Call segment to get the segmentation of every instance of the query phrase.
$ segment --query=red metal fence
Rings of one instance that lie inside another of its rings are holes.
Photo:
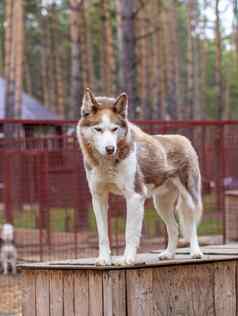
[[[6,221],[14,223],[16,230],[16,241],[18,246],[20,258],[31,260],[39,260],[65,258],[93,255],[97,254],[97,238],[95,221],[91,205],[91,201],[83,169],[82,158],[74,132],[76,121],[54,121],[40,122],[14,121],[18,133],[14,139],[1,139],[0,144],[0,216],[0,224]],[[173,133],[185,135],[191,139],[199,155],[202,174],[203,186],[204,214],[199,230],[200,235],[204,236],[202,241],[222,242],[228,238],[229,225],[234,226],[234,216],[230,224],[225,225],[226,217],[229,212],[236,213],[236,199],[226,202],[226,191],[235,193],[238,188],[238,122],[178,122],[138,121],[138,125],[148,132],[154,134]],[[150,200],[146,205],[146,209],[141,246],[142,250],[158,248],[164,245],[166,236],[163,224],[153,209]],[[118,196],[111,199],[109,231],[113,253],[117,253],[121,251],[124,244],[125,214],[125,204]],[[13,121],[0,121],[0,124],[13,124]]]

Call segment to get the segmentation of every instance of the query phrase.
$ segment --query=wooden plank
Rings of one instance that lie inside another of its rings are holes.
[[[228,261],[238,260],[238,255],[232,255],[235,254],[235,247],[234,252],[227,249],[228,250],[223,251],[228,253],[219,255],[215,254],[210,255],[206,255],[201,259],[191,259],[190,255],[184,254],[177,254],[174,260],[159,260],[157,254],[137,254],[137,261],[135,266],[118,266],[114,265],[110,266],[96,266],[95,264],[91,264],[91,259],[82,261],[81,260],[61,261],[54,262],[50,263],[32,264],[26,264],[19,266],[24,270],[42,269],[53,270],[80,270],[94,270],[103,271],[115,269],[115,270],[122,269],[131,269],[139,267],[158,266],[178,265],[182,265],[185,263],[197,264],[209,262],[223,261],[227,260]],[[113,257],[113,261],[118,261],[118,257]],[[217,253],[221,251],[218,249]]]
[[[223,315],[236,316],[236,262],[222,262],[213,264],[215,271],[215,278],[214,282],[215,290],[215,306],[216,316],[225,316]]]
[[[79,270],[74,272],[74,304],[75,316],[81,315],[84,316],[91,316],[89,313],[89,296],[88,298],[89,290],[89,280],[88,271]]]
[[[35,294],[36,290],[35,283],[35,273],[30,271],[26,271],[28,272],[24,272],[23,277],[22,285],[23,291],[22,314],[23,313],[24,316],[36,316],[36,298]]]
[[[126,316],[126,292],[125,271],[123,270],[115,270],[113,271],[104,271],[103,274],[103,303],[104,301],[103,308],[104,316]]]
[[[201,247],[201,249],[204,254],[219,255],[238,255],[238,246],[235,244],[229,244],[231,245],[209,246]],[[190,248],[179,248],[176,250],[176,254],[190,254]],[[164,250],[154,250],[150,253],[160,253]]]
[[[143,269],[127,270],[126,273],[127,297],[127,310],[128,316],[144,316],[144,315],[148,316],[152,315],[153,310],[152,309],[152,268],[148,269]]]
[[[67,316],[73,316],[75,315],[74,310],[74,273],[73,273],[69,271],[64,271],[63,275],[64,299],[64,315]],[[78,295],[77,292],[76,295]]]
[[[205,265],[190,265],[165,267],[161,267],[153,269],[153,315],[160,316],[164,316],[185,315],[194,316],[215,315],[213,293],[213,274],[212,265],[203,264]]]
[[[49,272],[45,271],[40,271],[40,270],[34,273],[36,273],[36,315],[39,316],[48,316],[50,315],[49,310]]]
[[[212,245],[201,247],[204,248],[215,248],[220,249],[218,248],[223,249],[237,249],[238,247],[238,243],[226,243],[228,244],[218,245]]]
[[[238,315],[238,262],[236,262],[236,281],[235,279],[236,285],[236,315]]]
[[[50,316],[64,316],[63,311],[63,276],[62,271],[51,271],[50,274]]]
[[[102,293],[103,289],[102,284],[103,286],[103,273],[99,271],[90,271],[89,274],[89,316],[103,316],[103,297]]]

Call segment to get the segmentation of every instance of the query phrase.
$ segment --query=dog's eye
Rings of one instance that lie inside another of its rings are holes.
[[[102,128],[96,128],[94,129],[98,132],[102,132]]]
[[[111,130],[112,132],[116,132],[118,129],[118,127],[116,127]]]

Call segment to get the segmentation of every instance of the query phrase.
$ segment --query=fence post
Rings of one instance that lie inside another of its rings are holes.
[[[12,155],[7,151],[5,151],[4,154],[4,166],[5,164],[4,173],[4,193],[5,215],[5,219],[7,223],[13,223],[13,212],[12,190],[13,190],[12,183],[12,179],[11,164],[12,158],[11,160]]]
[[[226,235],[226,226],[225,224],[226,220],[225,199],[224,185],[225,173],[225,152],[224,131],[224,126],[222,125],[218,127],[217,140],[217,161],[218,165],[217,172],[217,179],[216,183],[217,193],[217,203],[219,211],[222,212],[223,222],[223,243],[226,243],[227,238]]]
[[[47,240],[49,247],[51,244],[50,228],[49,215],[49,208],[48,191],[49,187],[48,182],[48,153],[47,151],[43,151],[39,153],[39,166],[38,164],[40,178],[39,193],[39,203],[40,207],[39,209],[39,213],[40,245],[40,258],[42,261],[43,257],[43,229],[47,229]]]
[[[226,224],[226,218],[225,193],[225,186],[224,188],[225,183],[224,182],[226,174],[225,155],[225,125],[221,126],[221,177],[220,181],[221,185],[221,204],[223,211],[223,243],[226,243],[227,241],[227,236],[226,227],[225,222]]]
[[[202,140],[201,157],[200,162],[202,165],[202,176],[206,178],[207,176],[207,157],[206,142],[207,144],[206,139],[206,132],[207,130],[205,125],[203,125],[202,127],[201,125],[202,133]]]

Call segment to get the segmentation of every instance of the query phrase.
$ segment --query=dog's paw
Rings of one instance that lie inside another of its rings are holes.
[[[135,264],[136,260],[135,256],[124,256],[122,257],[121,257],[115,260],[116,261],[112,264],[120,266],[133,265]]]
[[[202,259],[204,256],[200,249],[197,250],[192,252],[191,253],[191,258],[194,259]]]
[[[169,260],[174,259],[175,255],[175,253],[170,252],[166,250],[167,251],[164,251],[158,256],[159,260]]]
[[[96,265],[104,266],[108,265],[111,265],[112,264],[111,257],[109,256],[99,256],[96,260]]]

